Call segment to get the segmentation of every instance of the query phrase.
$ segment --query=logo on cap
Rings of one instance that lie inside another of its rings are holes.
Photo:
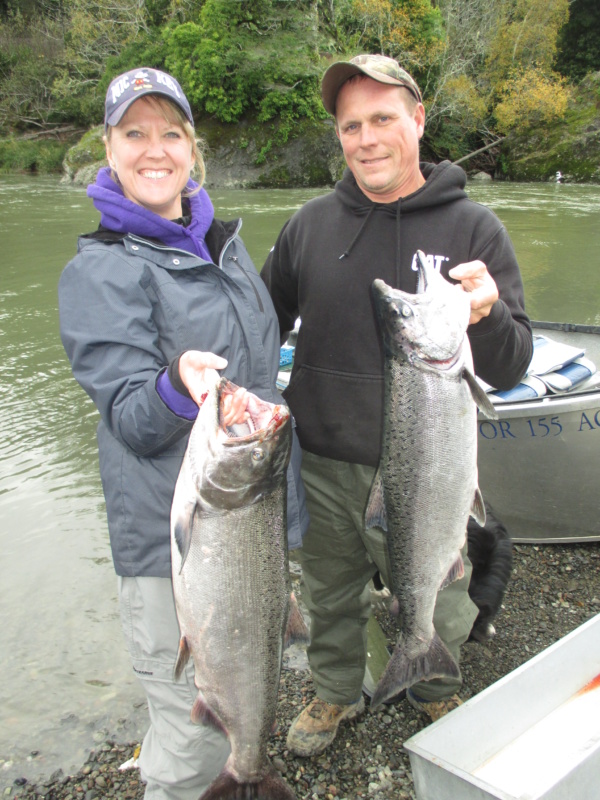
[[[140,68],[129,71],[115,78],[109,86],[106,97],[105,106],[105,125],[114,125],[118,123],[127,109],[137,98],[147,94],[159,94],[168,98],[181,108],[188,120],[193,126],[193,120],[190,106],[181,88],[175,79],[166,73],[158,70],[146,68]]]

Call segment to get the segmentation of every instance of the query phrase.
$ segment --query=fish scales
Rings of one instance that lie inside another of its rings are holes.
[[[458,665],[435,631],[433,616],[438,590],[464,574],[460,551],[465,542],[467,522],[470,512],[482,519],[483,509],[477,483],[476,426],[477,407],[473,395],[491,416],[495,412],[472,376],[472,360],[466,332],[470,308],[467,296],[454,288],[421,259],[419,263],[421,292],[414,295],[389,288],[383,281],[374,281],[373,294],[385,348],[384,389],[385,402],[381,459],[367,510],[366,525],[381,524],[386,530],[392,582],[392,612],[399,617],[400,632],[397,646],[372,698],[373,708],[414,683],[436,677],[459,676]]]
[[[267,756],[268,741],[275,723],[284,635],[289,614],[290,586],[286,531],[286,471],[291,443],[289,410],[254,399],[253,404],[261,414],[247,431],[243,425],[226,432],[218,420],[221,395],[236,388],[222,380],[206,397],[191,434],[174,495],[172,514],[172,548],[174,593],[182,638],[176,671],[179,675],[190,655],[193,659],[198,697],[192,711],[192,718],[222,729],[228,737],[232,752],[222,773],[201,797],[206,800],[242,797],[270,800],[293,800],[294,794],[270,765]]]
[[[474,449],[476,412],[469,391],[463,383],[420,372],[406,365],[393,363],[392,367],[399,375],[392,377],[393,385],[405,387],[390,402],[390,417],[385,429],[390,431],[383,448],[381,473],[386,501],[392,579],[407,624],[417,625],[423,617],[432,619],[435,594],[428,592],[428,608],[420,608],[420,615],[405,612],[414,605],[413,590],[434,582],[439,587],[455,562],[465,540],[467,520],[476,487],[473,480],[472,454]],[[463,509],[451,518],[447,509]],[[435,531],[444,531],[444,540],[440,543]],[[464,405],[465,412],[457,416],[456,408]],[[431,549],[436,538],[438,542],[436,549]]]
[[[196,625],[199,632],[193,652],[197,686],[208,706],[219,716],[230,736],[238,773],[253,775],[266,760],[267,743],[276,713],[278,682],[273,679],[279,675],[283,636],[287,619],[289,588],[285,575],[283,548],[277,548],[279,521],[276,510],[283,505],[282,490],[278,490],[255,509],[247,508],[231,513],[229,520],[215,516],[204,524],[197,518],[186,563],[187,584],[179,592],[179,605],[185,608],[183,632],[191,628],[191,638]],[[263,535],[266,529],[275,534],[272,538]]]

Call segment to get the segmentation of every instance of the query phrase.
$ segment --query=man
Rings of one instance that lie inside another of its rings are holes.
[[[366,626],[370,611],[369,581],[378,568],[389,586],[389,561],[383,531],[364,528],[364,510],[380,454],[383,392],[383,353],[369,291],[375,277],[405,291],[416,292],[415,254],[419,248],[440,271],[470,293],[471,314],[468,332],[477,373],[496,388],[505,389],[517,384],[527,368],[532,354],[531,326],[524,310],[522,281],[511,242],[502,224],[490,210],[469,200],[464,191],[465,173],[451,163],[419,164],[419,141],[424,132],[425,112],[417,83],[395,60],[383,56],[365,55],[331,65],[323,77],[322,95],[325,108],[332,114],[348,168],[333,192],[310,201],[285,224],[261,274],[271,293],[284,340],[299,316],[301,321],[290,384],[284,395],[295,417],[303,452],[303,472],[311,521],[302,549],[304,596],[312,620],[309,659],[317,695],[289,729],[288,746],[296,754],[307,756],[321,752],[334,740],[340,721],[356,717],[364,708],[361,690],[366,665]],[[467,594],[471,566],[465,559],[465,577],[439,592],[434,618],[436,630],[458,662],[460,645],[466,640],[478,611]],[[435,720],[459,704],[460,679],[438,679],[417,683],[406,693],[409,702]]]

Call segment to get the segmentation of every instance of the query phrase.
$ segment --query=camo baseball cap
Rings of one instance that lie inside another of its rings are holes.
[[[191,109],[188,100],[176,79],[164,72],[150,68],[140,68],[131,70],[116,77],[112,80],[108,88],[105,101],[105,127],[117,125],[131,104],[144,95],[153,94],[161,95],[169,99],[181,109],[190,123],[194,125]]]
[[[361,54],[346,62],[337,62],[331,65],[325,73],[322,80],[321,91],[324,107],[330,114],[335,115],[336,98],[341,87],[351,76],[361,73],[381,83],[406,87],[419,103],[423,101],[417,84],[407,71],[400,66],[397,61],[389,57],[381,55]]]

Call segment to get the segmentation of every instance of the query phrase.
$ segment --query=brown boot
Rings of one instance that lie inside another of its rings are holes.
[[[413,708],[430,717],[431,721],[436,721],[462,704],[460,698],[455,694],[450,697],[442,699],[438,701],[427,701],[417,696],[408,689],[406,696],[409,703]]]
[[[295,755],[306,757],[318,754],[327,748],[334,740],[341,720],[353,720],[365,711],[364,700],[362,696],[356,703],[348,705],[340,705],[330,704],[318,698],[314,698],[312,702],[304,708],[291,725],[287,739],[287,746]]]

